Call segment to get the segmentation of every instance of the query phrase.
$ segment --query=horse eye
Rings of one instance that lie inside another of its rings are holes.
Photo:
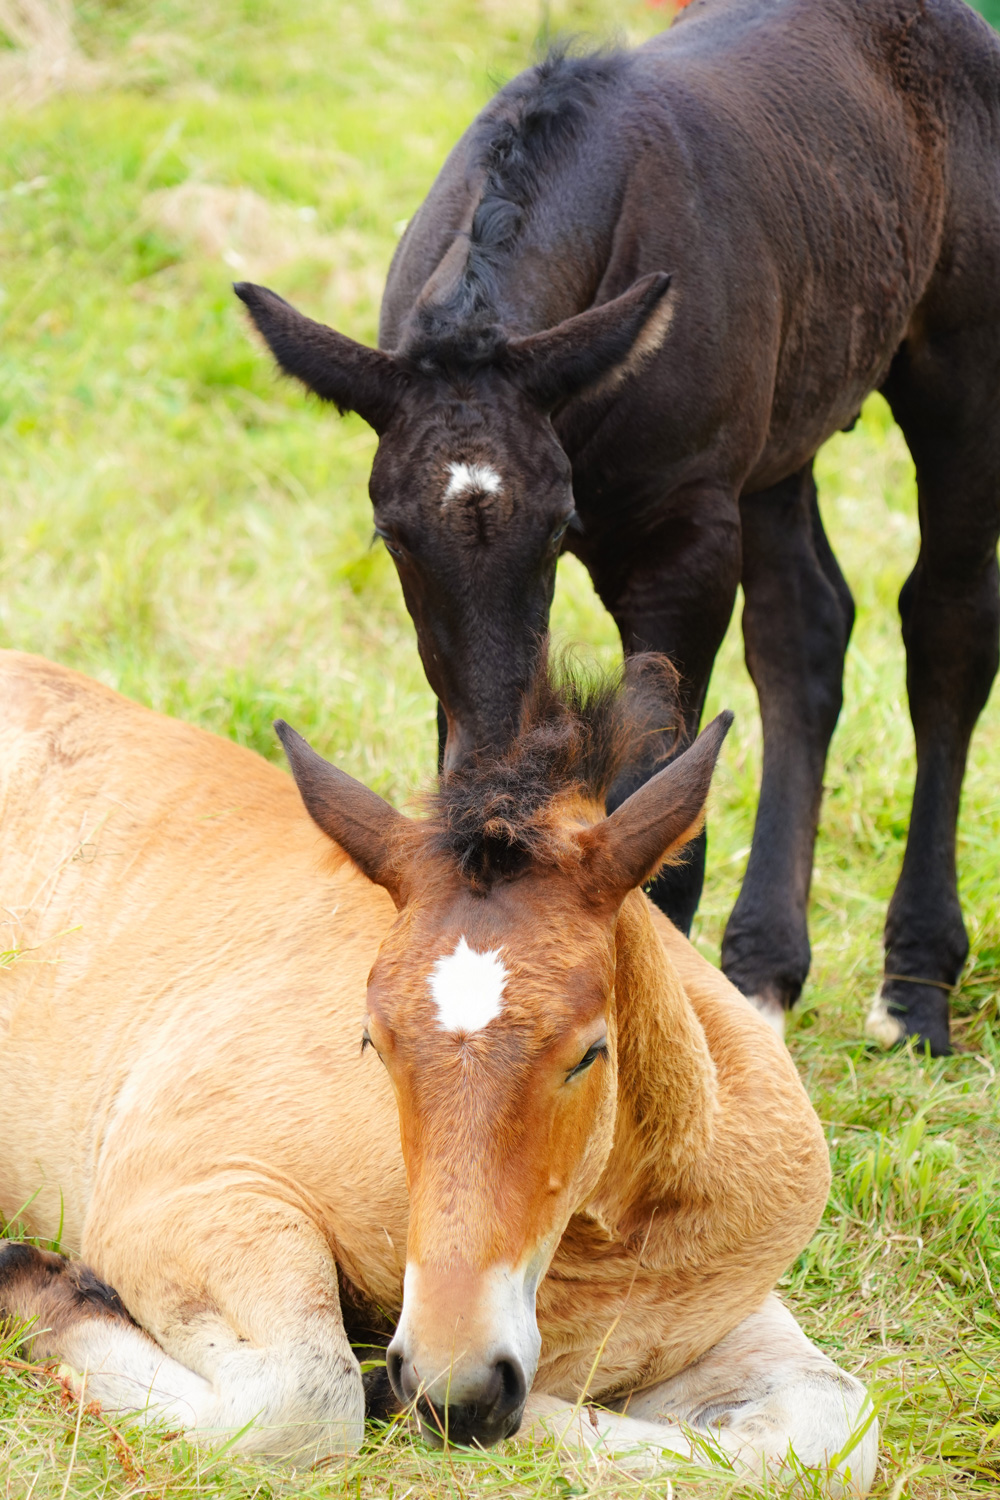
[[[388,534],[376,527],[374,534],[382,540],[387,550],[391,556],[398,559],[404,557],[405,549],[392,540]]]
[[[584,1072],[591,1066],[598,1056],[607,1052],[607,1042],[602,1040],[591,1046],[577,1065],[567,1073],[566,1078],[567,1082]]]
[[[380,1062],[385,1067],[385,1061],[382,1055],[374,1045],[367,1029],[364,1029],[362,1036],[361,1047],[360,1052],[362,1057],[367,1048],[372,1048],[375,1052]]]

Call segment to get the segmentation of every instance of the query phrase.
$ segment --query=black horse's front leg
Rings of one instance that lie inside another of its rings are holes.
[[[626,655],[649,650],[667,655],[679,672],[679,703],[665,705],[664,736],[650,741],[646,753],[620,776],[608,797],[609,813],[665,763],[665,750],[680,753],[697,733],[714,660],[729,623],[739,581],[740,555],[739,509],[736,497],[720,490],[694,487],[668,502],[665,518],[645,534],[629,529],[628,550],[613,537],[588,535],[586,551],[580,549],[599,595],[618,625]],[[684,934],[689,931],[703,887],[707,841],[704,830],[689,846],[682,862],[667,867],[648,888],[652,899]]]
[[[981,317],[937,338],[905,345],[896,357],[884,390],[916,464],[921,542],[917,563],[901,591],[899,606],[907,660],[907,687],[917,755],[917,774],[903,866],[885,923],[885,978],[867,1021],[869,1033],[888,1044],[911,1037],[936,1056],[950,1052],[949,990],[959,978],[969,949],[957,887],[956,826],[968,748],[976,722],[988,699],[1000,659],[1000,594],[996,547],[1000,529],[1000,319],[985,301]]]
[[[810,965],[807,907],[827,750],[841,708],[843,661],[853,621],[853,601],[822,529],[811,464],[780,484],[742,499],[744,628],[747,665],[758,692],[763,730],[763,776],[751,852],[741,892],[728,923],[722,945],[722,968],[781,1032],[786,1011],[798,997]]]

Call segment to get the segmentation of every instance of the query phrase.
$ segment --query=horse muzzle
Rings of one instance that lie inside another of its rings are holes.
[[[478,1274],[463,1267],[441,1271],[409,1264],[405,1273],[403,1314],[387,1353],[387,1373],[398,1400],[416,1411],[424,1437],[435,1443],[489,1446],[517,1432],[538,1359],[540,1341],[533,1307],[537,1279],[500,1266]]]
[[[432,1399],[427,1393],[416,1366],[390,1347],[387,1364],[390,1380],[398,1398],[416,1411],[423,1436],[434,1445],[449,1443],[471,1446],[488,1447],[516,1433],[520,1424],[528,1389],[524,1370],[516,1356],[499,1357],[492,1366],[474,1373],[467,1371],[459,1386],[454,1380],[443,1402]]]

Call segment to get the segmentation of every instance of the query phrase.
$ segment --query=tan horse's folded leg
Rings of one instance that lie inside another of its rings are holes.
[[[113,1314],[98,1302],[61,1298],[55,1319],[50,1295],[45,1353],[72,1367],[76,1384],[109,1410],[138,1412],[148,1420],[181,1427],[200,1443],[215,1444],[236,1438],[236,1450],[302,1464],[355,1451],[363,1437],[364,1401],[360,1370],[343,1327],[335,1263],[328,1244],[307,1216],[279,1199],[221,1184],[204,1184],[137,1204],[102,1221],[91,1218],[84,1240],[85,1255],[120,1297],[129,1315]],[[32,1312],[23,1296],[13,1310]]]
[[[622,1459],[626,1467],[652,1472],[660,1466],[659,1459],[664,1454],[673,1454],[689,1459],[693,1456],[692,1440],[681,1426],[674,1423],[643,1420],[591,1404],[576,1405],[556,1396],[533,1392],[528,1396],[518,1438],[536,1442],[552,1438],[572,1453],[587,1456]]]
[[[115,1411],[145,1411],[175,1425],[192,1426],[211,1395],[210,1387],[201,1377],[173,1360],[133,1321],[114,1291],[85,1265],[25,1243],[0,1243],[0,1322],[25,1325],[24,1349],[36,1361],[59,1361],[84,1400],[96,1399],[99,1386],[102,1404]]]
[[[712,1451],[739,1471],[790,1481],[803,1470],[820,1479],[820,1488],[830,1496],[864,1497],[874,1481],[879,1434],[863,1384],[843,1371],[809,1341],[786,1307],[772,1294],[759,1311],[746,1319],[694,1364],[675,1377],[621,1401],[617,1412],[587,1405],[577,1412],[566,1402],[533,1393],[524,1420],[530,1434],[549,1432],[575,1450],[617,1457],[628,1467],[660,1467],[668,1453],[710,1462]],[[812,1492],[811,1478],[802,1489]]]

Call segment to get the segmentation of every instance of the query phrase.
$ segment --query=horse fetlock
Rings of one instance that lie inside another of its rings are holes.
[[[352,1354],[317,1344],[297,1344],[294,1340],[288,1349],[239,1349],[228,1355],[216,1374],[214,1400],[200,1412],[190,1436],[211,1446],[245,1429],[235,1445],[236,1451],[283,1463],[313,1463],[323,1460],[346,1460],[359,1449],[364,1433],[365,1402],[360,1370]]]
[[[892,979],[887,977],[873,1001],[866,1020],[865,1028],[867,1036],[887,1047],[901,1044],[912,1038],[919,1054],[929,1047],[931,1056],[946,1056],[952,1053],[949,1023],[949,990],[942,984],[913,982],[909,979]]]
[[[746,995],[748,1000],[780,1038],[784,1038],[786,1026],[788,1007],[777,992],[773,988],[767,987],[757,992]]]
[[[778,1009],[787,1012],[798,999],[810,967],[811,952],[804,920],[800,924],[786,921],[781,926],[773,925],[757,911],[747,911],[741,897],[727,925],[722,944],[722,968],[727,977],[769,1019]]]

